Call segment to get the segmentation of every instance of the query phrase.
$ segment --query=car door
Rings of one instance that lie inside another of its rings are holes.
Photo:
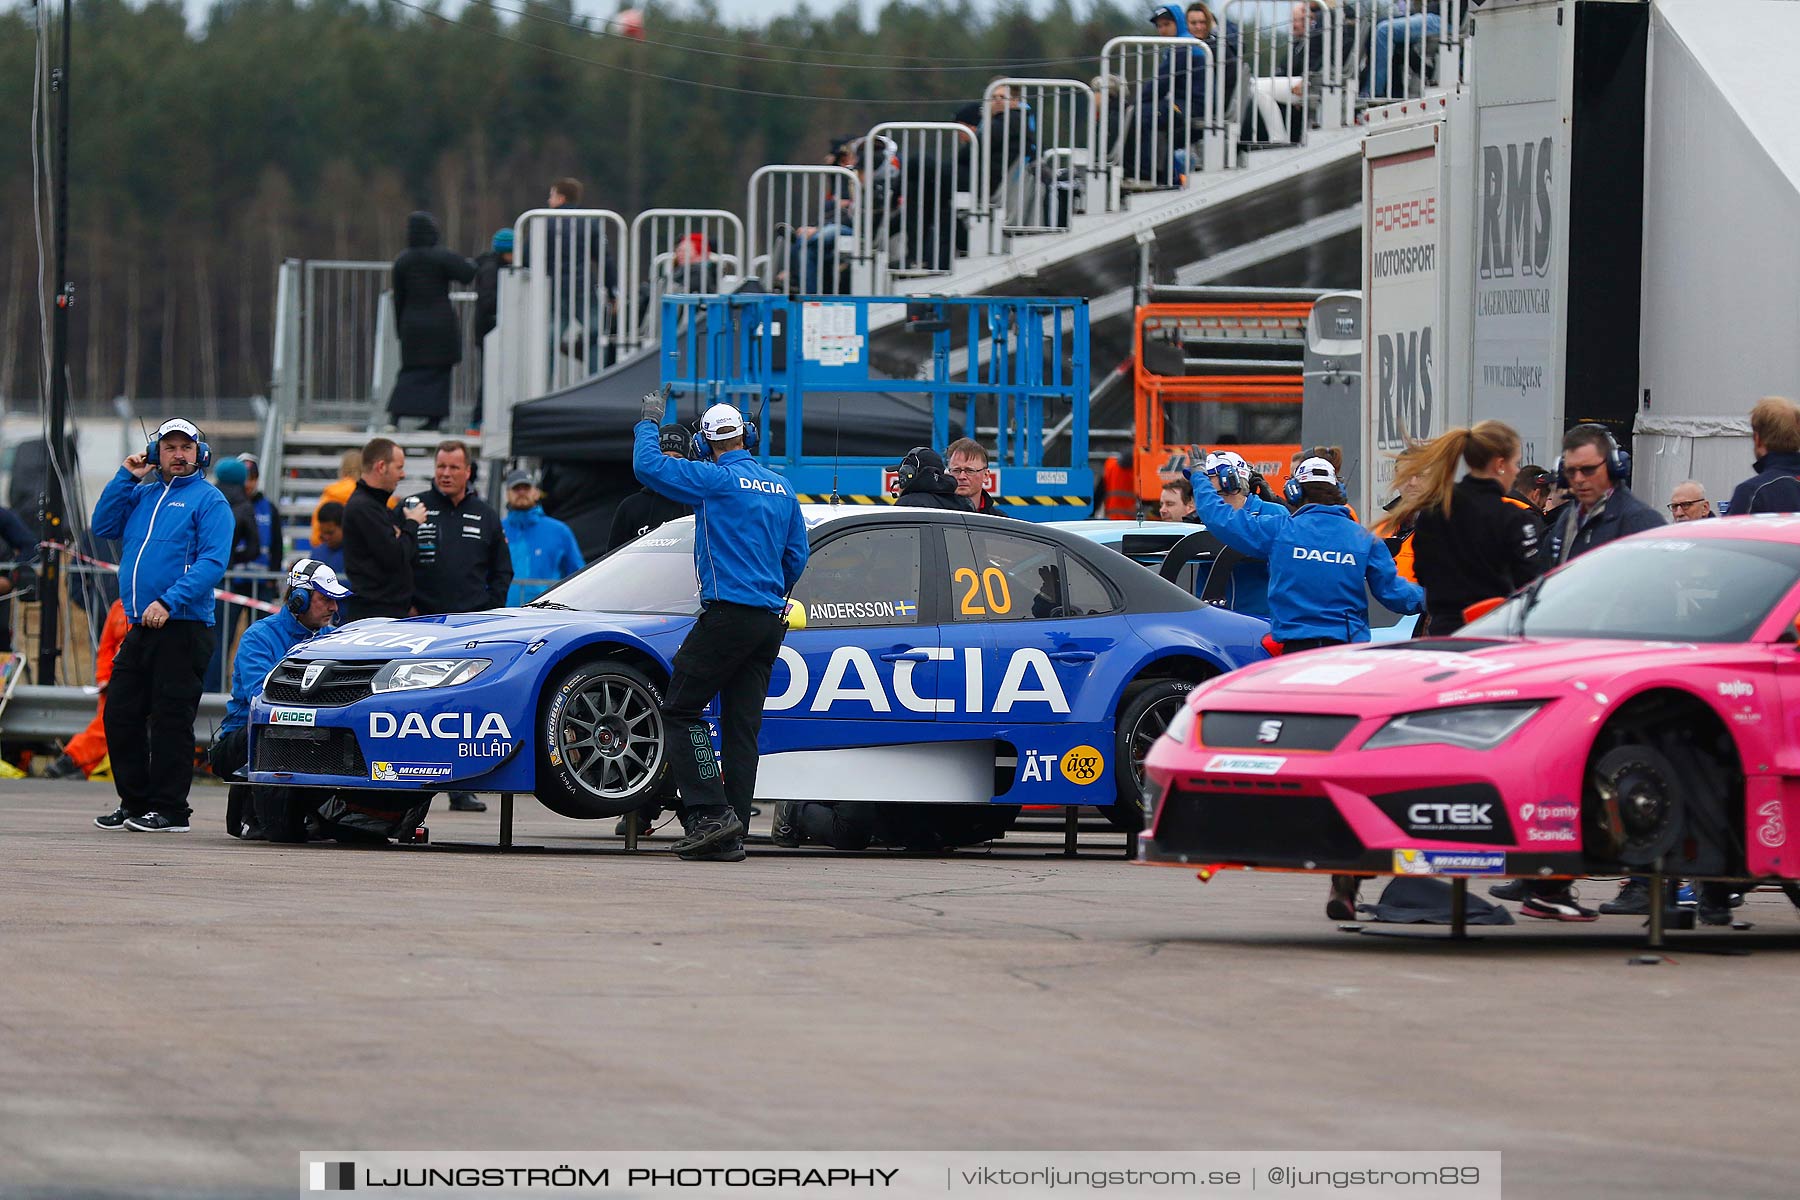
[[[917,726],[935,721],[940,705],[940,647],[933,600],[921,594],[922,562],[926,555],[925,531],[913,523],[887,520],[854,528],[813,546],[807,568],[792,595],[805,609],[805,626],[788,632],[772,676],[765,710],[766,750],[908,741],[919,737]]]
[[[1028,534],[977,528],[946,529],[944,538],[950,606],[941,636],[951,662],[962,666],[955,694],[958,712],[968,719],[1034,724],[1067,723],[1095,705],[1085,694],[1096,676],[1096,665],[1126,632],[1122,623],[1105,618],[1117,609],[1113,594],[1092,570],[1053,541]],[[980,650],[979,667],[968,652]]]

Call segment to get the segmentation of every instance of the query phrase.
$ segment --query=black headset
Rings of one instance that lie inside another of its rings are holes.
[[[897,491],[904,493],[925,465],[919,456],[924,453],[936,453],[931,447],[917,446],[910,450],[900,464],[897,473]]]
[[[325,564],[313,559],[307,559],[295,564],[289,575],[289,591],[285,604],[287,611],[296,617],[302,617],[309,609],[315,590],[311,585],[312,579]]]
[[[203,470],[211,464],[212,453],[204,434],[195,423],[186,421],[182,418],[170,418],[158,426],[146,445],[145,456],[149,465],[153,468],[159,467],[159,454],[160,440],[170,431],[170,426],[178,420],[193,427],[197,435],[195,439],[198,451],[196,470]]]
[[[1620,447],[1610,430],[1603,425],[1593,422],[1584,422],[1571,427],[1567,434],[1590,431],[1597,433],[1604,438],[1606,448],[1605,461],[1611,480],[1615,483],[1629,483],[1632,469],[1632,456]],[[1553,471],[1555,485],[1561,489],[1569,486],[1564,466],[1564,456],[1560,453],[1554,463]]]
[[[698,461],[712,461],[714,457],[711,444],[701,430],[692,435],[690,446],[690,457]],[[742,417],[744,448],[753,455],[758,451],[760,443],[759,432],[755,422]]]

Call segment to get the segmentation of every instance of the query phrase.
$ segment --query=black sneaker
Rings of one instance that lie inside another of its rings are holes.
[[[1597,920],[1598,912],[1580,905],[1572,888],[1564,888],[1557,891],[1548,891],[1528,896],[1520,904],[1520,915],[1542,919],[1572,922],[1591,922]]]
[[[1711,926],[1730,926],[1733,921],[1733,898],[1741,901],[1741,897],[1734,897],[1729,884],[1708,882],[1701,884],[1698,899],[1697,914],[1701,923]]]
[[[105,830],[118,830],[124,828],[130,815],[124,807],[120,806],[110,813],[95,818],[93,824],[98,828]]]
[[[771,829],[771,841],[775,846],[783,848],[797,848],[802,844],[800,832],[796,821],[798,806],[795,802],[782,801],[774,804]]]
[[[1648,915],[1650,911],[1650,888],[1648,879],[1632,877],[1625,882],[1614,899],[1601,903],[1598,912],[1606,915]]]
[[[678,857],[684,861],[709,861],[732,862],[742,861],[748,856],[741,837],[734,837],[714,844],[710,849],[678,853]]]
[[[172,818],[157,812],[148,812],[138,816],[127,817],[124,822],[124,827],[129,830],[139,832],[188,832],[190,828],[187,817]]]
[[[1490,896],[1506,901],[1519,902],[1530,896],[1530,881],[1516,878],[1491,886],[1487,889]]]
[[[728,809],[718,814],[707,813],[695,817],[688,834],[674,844],[673,848],[679,856],[686,856],[703,852],[735,839],[741,841],[744,831],[743,826],[733,811]]]
[[[466,812],[487,812],[487,805],[478,799],[470,792],[453,792],[448,794],[449,798],[448,806],[451,811]]]
[[[1331,890],[1326,909],[1327,917],[1334,921],[1351,921],[1355,919],[1360,880],[1357,876],[1338,874],[1331,876]]]

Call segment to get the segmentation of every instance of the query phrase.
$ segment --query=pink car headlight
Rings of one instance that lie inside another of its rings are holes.
[[[1187,745],[1191,742],[1197,719],[1196,713],[1191,704],[1184,704],[1166,727],[1163,735],[1178,745]]]
[[[1364,750],[1427,745],[1444,745],[1463,749],[1488,750],[1498,746],[1518,730],[1541,707],[1541,703],[1498,705],[1469,705],[1402,714],[1392,718],[1363,745]]]

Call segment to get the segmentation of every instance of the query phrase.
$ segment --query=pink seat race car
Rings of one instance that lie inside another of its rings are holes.
[[[1155,817],[1139,843],[1141,862],[1197,868],[1225,866],[1352,873],[1568,877],[1661,869],[1672,876],[1788,880],[1800,875],[1800,850],[1789,834],[1800,813],[1800,518],[1761,516],[1683,523],[1622,540],[1575,559],[1448,638],[1316,650],[1249,666],[1199,686],[1148,756],[1146,795]]]

